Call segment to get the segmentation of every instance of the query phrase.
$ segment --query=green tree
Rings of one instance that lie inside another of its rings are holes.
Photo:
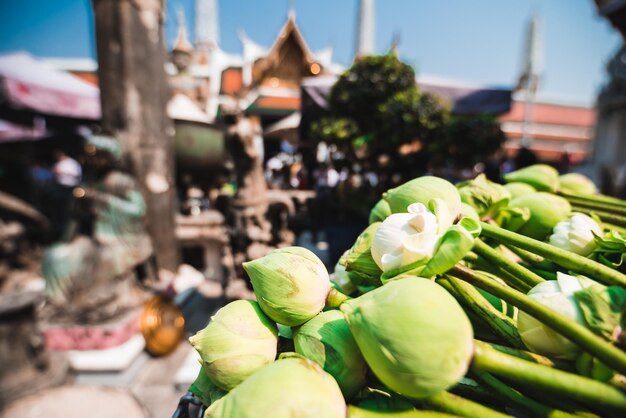
[[[368,146],[371,155],[383,152],[395,153],[399,145],[415,140],[429,140],[438,135],[442,135],[448,113],[446,108],[433,96],[420,93],[417,87],[414,70],[408,65],[402,62],[393,54],[376,56],[366,56],[356,61],[350,69],[343,73],[332,88],[329,98],[331,115],[312,124],[311,136],[319,140],[339,142],[349,140],[353,147]]]
[[[459,168],[470,167],[481,161],[485,161],[488,157],[492,155],[502,146],[506,139],[498,121],[493,115],[472,115],[470,116],[455,116],[451,118],[447,127],[445,136],[442,141],[437,144],[436,154],[445,155]]]

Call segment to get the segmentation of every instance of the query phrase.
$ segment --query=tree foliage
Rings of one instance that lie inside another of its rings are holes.
[[[451,159],[457,167],[469,167],[480,161],[484,161],[498,150],[502,146],[506,139],[498,121],[493,115],[472,115],[470,116],[455,116],[450,119],[444,140],[438,144],[437,151]]]
[[[482,115],[462,116],[450,116],[450,109],[434,95],[419,92],[413,69],[392,54],[376,56],[368,56],[358,59],[353,66],[341,75],[329,94],[330,115],[314,122],[311,127],[311,136],[318,140],[341,143],[357,148],[366,145],[371,155],[382,153],[397,154],[400,145],[418,140],[421,144],[419,161],[422,166],[429,159],[438,164],[452,164],[458,167],[468,167],[486,158],[500,148],[505,138],[495,117]],[[405,161],[410,162],[416,158],[405,156]]]
[[[367,56],[357,60],[349,70],[342,74],[331,90],[329,101],[333,117],[322,119],[315,124],[312,130],[313,136],[321,140],[334,140],[350,139],[354,145],[361,146],[366,143],[372,152],[392,151],[400,145],[418,139],[425,141],[442,134],[447,119],[448,111],[434,96],[420,93],[417,87],[414,70],[408,65],[402,62],[393,54],[376,56]]]

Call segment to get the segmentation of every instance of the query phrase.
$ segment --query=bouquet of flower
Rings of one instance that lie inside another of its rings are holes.
[[[313,252],[299,247],[281,248],[244,265],[257,299],[232,302],[219,310],[206,327],[189,340],[201,356],[202,370],[190,389],[207,408],[204,417],[316,417],[483,417],[526,416],[531,417],[626,416],[626,357],[623,327],[626,308],[626,202],[598,194],[592,182],[580,175],[560,175],[548,165],[536,165],[508,174],[504,186],[480,177],[455,185],[433,176],[419,177],[387,192],[371,211],[370,224],[341,258],[331,276]]]

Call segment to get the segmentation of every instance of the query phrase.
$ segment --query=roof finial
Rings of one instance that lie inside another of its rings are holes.
[[[173,51],[189,52],[193,52],[193,47],[188,38],[184,12],[180,7],[177,11],[177,21],[178,27],[177,36],[173,46]]]
[[[289,4],[288,17],[289,20],[294,20],[295,22],[296,17],[295,0],[289,0]]]
[[[401,33],[399,30],[395,30],[393,34],[391,43],[388,52],[389,54],[393,54],[394,56],[398,57],[398,48],[400,44],[401,40]]]

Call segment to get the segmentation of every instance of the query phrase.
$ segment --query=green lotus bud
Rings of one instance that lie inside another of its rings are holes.
[[[350,397],[365,385],[365,378],[367,367],[341,311],[335,310],[330,310],[321,313],[300,327],[295,334],[294,341],[296,352],[315,362],[335,378],[345,396]]]
[[[205,413],[204,418],[257,418],[261,417],[284,418],[344,418],[346,414],[346,405],[340,389],[335,380],[315,363],[303,357],[292,355],[280,359],[255,373],[228,394],[210,406]]]
[[[586,176],[578,173],[569,173],[560,176],[559,181],[560,191],[567,194],[580,195],[591,195],[597,193],[597,188],[593,181]]]
[[[507,183],[512,182],[520,182],[528,184],[534,187],[538,191],[556,192],[559,187],[559,173],[554,167],[544,164],[536,164],[505,174],[504,178]]]
[[[502,207],[507,205],[511,198],[509,191],[501,185],[488,180],[483,173],[474,179],[457,184],[460,194],[462,202],[471,206],[476,210],[480,217],[491,217]]]
[[[574,277],[557,271],[557,280],[548,280],[537,285],[529,291],[528,296],[538,302],[580,324],[585,325],[584,317],[574,298],[574,293],[594,284],[590,279],[583,277]],[[547,356],[571,360],[577,356],[580,350],[575,344],[528,314],[520,310],[518,316],[518,330],[525,345],[534,352]]]
[[[444,179],[432,176],[422,176],[409,181],[399,186],[384,193],[383,198],[389,205],[392,213],[407,213],[409,205],[416,203],[421,203],[427,206],[431,200],[439,198],[444,201],[449,211],[453,221],[458,217],[461,211],[461,199],[458,191],[453,184]]]
[[[206,406],[208,406],[222,397],[226,395],[226,392],[217,387],[210,379],[204,369],[201,368],[196,379],[187,390],[192,393]]]
[[[267,318],[257,302],[249,300],[239,300],[230,303],[218,310],[205,328],[189,338],[190,343],[199,353],[202,366],[210,379],[220,388],[228,391],[235,387],[256,371],[266,365],[273,362],[277,353],[278,333],[276,325]]]
[[[370,286],[381,286],[380,278],[382,271],[372,257],[371,249],[374,237],[382,222],[375,222],[368,226],[357,238],[354,244],[341,258],[339,263],[346,267],[346,272],[356,274],[360,279],[359,284]]]
[[[265,256],[254,261],[243,263],[243,267],[250,277],[257,300],[264,312],[275,322],[289,326],[295,326],[300,325],[317,315],[325,306],[326,298],[331,288],[329,276],[322,261],[311,251],[301,247],[286,247],[271,251]]]
[[[388,216],[392,213],[389,205],[384,199],[380,199],[372,209],[369,216],[369,224],[382,221]]]
[[[469,320],[456,300],[437,283],[423,278],[401,276],[381,287],[359,297],[345,302],[341,308],[358,346],[370,368],[382,383],[397,393],[414,398],[423,398],[440,392],[452,386],[465,374],[473,353],[473,332]]]
[[[529,209],[530,213],[530,217],[516,232],[538,240],[545,240],[551,233],[553,229],[558,223],[567,219],[571,212],[571,206],[567,200],[559,196],[544,192],[538,192],[521,196],[511,200],[509,207],[512,208]],[[503,227],[508,228],[504,224]]]
[[[533,193],[537,191],[534,187],[526,183],[518,182],[510,182],[503,186],[508,190],[511,195],[511,199],[527,194]]]

